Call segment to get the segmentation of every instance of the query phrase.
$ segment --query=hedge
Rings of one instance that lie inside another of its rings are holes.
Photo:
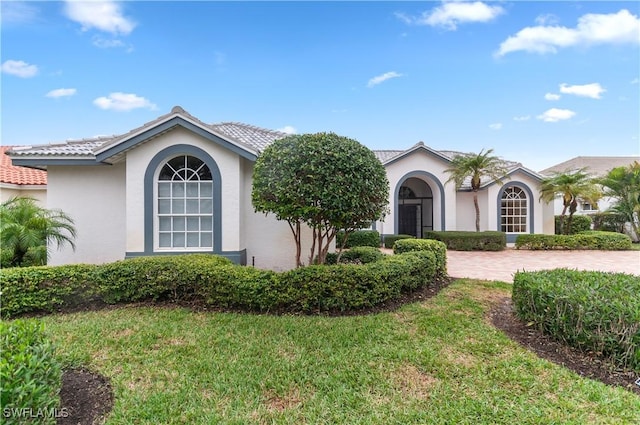
[[[592,272],[561,269],[556,270],[532,272],[517,272],[514,277],[512,297],[517,315],[522,321],[535,324],[537,328],[553,337],[585,351],[598,353],[614,362],[617,366],[640,371],[640,281],[640,277],[619,273]]]
[[[602,213],[597,213],[592,215],[593,228],[594,230],[607,231],[613,232],[624,233],[625,223],[628,221],[625,215],[611,212],[606,212]]]
[[[62,368],[60,363],[55,356],[55,348],[45,335],[43,324],[33,320],[16,320],[11,322],[0,322],[0,341],[2,349],[0,356],[0,378],[1,386],[0,405],[3,409],[2,414],[6,423],[22,423],[55,424],[55,409],[59,408],[60,401],[59,394],[61,386]],[[24,415],[35,416],[27,419]]]
[[[343,251],[340,257],[340,263],[351,264],[365,264],[381,260],[386,255],[381,252],[379,248],[375,248],[370,246],[359,246]],[[338,253],[327,253],[326,264],[337,264]]]
[[[381,241],[379,232],[374,230],[359,230],[349,234],[344,248],[362,247],[363,246],[379,248],[381,244]],[[338,232],[336,235],[336,247],[341,248],[345,237],[345,232]]]
[[[344,311],[369,307],[393,298],[402,292],[430,284],[446,274],[446,265],[442,262],[442,253],[429,247],[430,251],[414,252],[392,256],[383,256],[380,260],[361,265],[341,264],[326,266],[310,266],[282,273],[236,265],[221,257],[209,255],[194,255],[143,257],[100,265],[17,268],[0,270],[0,279],[3,283],[2,294],[2,315],[6,318],[33,312],[47,312],[91,302],[111,303],[162,300],[175,302],[196,301],[215,307],[265,312],[297,312]]]
[[[573,215],[572,217],[571,230],[569,234],[575,234],[586,231],[591,230],[592,220],[590,216],[586,215]],[[555,219],[555,234],[558,235],[563,234],[560,224],[561,222],[562,216],[556,214]],[[566,214],[564,217],[564,224],[565,228],[568,224],[569,218]]]
[[[632,242],[629,236],[622,234],[611,232],[587,231],[574,235],[553,235],[531,234],[524,234],[520,235],[516,238],[515,245],[517,249],[544,250],[556,249],[583,250],[628,250],[632,248]]]
[[[447,249],[459,251],[500,251],[506,248],[506,233],[497,231],[485,231],[481,232],[465,231],[429,231],[424,234],[424,239],[432,239],[445,242]]]
[[[422,251],[427,251],[432,252],[435,256],[436,268],[435,272],[437,278],[443,278],[447,276],[447,249],[445,244],[439,241],[424,239],[404,239],[396,241],[394,245],[394,254],[401,254],[409,252]]]
[[[394,245],[397,240],[408,239],[415,239],[415,236],[403,234],[398,234],[394,235],[385,235],[384,238],[384,247],[387,248],[391,249],[395,246]]]

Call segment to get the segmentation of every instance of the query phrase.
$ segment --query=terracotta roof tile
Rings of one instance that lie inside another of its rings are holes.
[[[0,183],[20,185],[47,185],[47,175],[46,171],[38,170],[25,167],[17,166],[12,165],[11,158],[4,153],[14,147],[10,146],[0,146]]]

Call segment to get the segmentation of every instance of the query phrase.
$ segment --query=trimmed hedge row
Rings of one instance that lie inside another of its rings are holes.
[[[512,296],[517,314],[523,321],[533,323],[542,331],[579,349],[598,353],[614,362],[618,366],[640,371],[640,290],[640,277],[619,273],[591,272],[562,269],[532,272],[517,272],[514,277]]]
[[[435,257],[436,268],[435,272],[438,279],[443,278],[447,276],[447,249],[445,244],[439,241],[424,239],[403,239],[397,241],[394,245],[394,254],[401,254],[411,252],[427,251],[433,253]]]
[[[345,248],[361,247],[363,246],[379,248],[381,244],[380,233],[374,230],[361,230],[350,233],[345,244]],[[336,247],[341,247],[345,237],[345,232],[338,232],[336,235]]]
[[[415,236],[403,234],[397,234],[393,235],[385,235],[384,238],[384,247],[387,248],[391,249],[393,248],[396,241],[404,239],[415,239]]]
[[[448,249],[459,251],[500,251],[506,248],[506,233],[497,231],[485,231],[481,232],[465,231],[429,231],[424,234],[424,239],[432,239],[444,242]]]
[[[185,301],[200,300],[211,306],[266,312],[301,312],[344,311],[370,307],[395,297],[403,291],[415,289],[434,282],[447,267],[440,264],[432,251],[408,253],[394,256],[384,256],[381,260],[362,265],[344,264],[305,267],[281,273],[231,264],[229,260],[211,255],[196,255],[143,257],[102,265],[94,265],[20,268],[0,270],[3,303],[2,314],[5,318],[31,312],[47,312],[91,302],[113,303],[152,300]]]
[[[43,324],[33,320],[17,320],[10,322],[0,322],[0,344],[2,348],[0,355],[0,376],[1,386],[0,405],[3,410],[2,414],[14,412],[18,413],[25,409],[35,415],[41,411],[42,416],[31,418],[19,417],[15,416],[5,417],[6,423],[26,423],[55,424],[55,419],[52,413],[60,404],[59,394],[61,386],[62,367],[55,355],[55,349],[51,342],[45,336]]]
[[[358,246],[342,252],[340,259],[340,263],[349,264],[365,264],[381,260],[386,255],[381,252],[379,248],[375,248],[370,246]],[[328,253],[326,259],[326,264],[337,264],[338,253]]]
[[[573,215],[571,225],[571,230],[570,234],[575,234],[590,230],[591,229],[592,220],[590,216],[586,215]],[[562,230],[560,225],[562,216],[556,214],[555,219],[555,234],[558,235],[563,234]],[[564,217],[564,226],[567,227],[569,218],[566,214]]]
[[[579,234],[571,235],[558,235],[524,234],[520,235],[516,238],[515,247],[518,249],[543,250],[558,249],[581,250],[628,250],[632,248],[632,242],[629,236],[613,232],[587,231]]]

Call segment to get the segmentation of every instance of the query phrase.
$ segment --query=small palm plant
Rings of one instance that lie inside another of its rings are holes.
[[[9,251],[11,254],[8,266],[18,267],[23,265],[28,257],[30,257],[30,263],[44,265],[48,257],[48,244],[54,242],[59,249],[64,243],[69,243],[74,250],[76,233],[73,220],[61,210],[55,209],[50,210],[39,206],[35,199],[26,197],[14,197],[0,205],[0,245],[3,251]]]
[[[460,189],[466,179],[470,178],[470,185],[473,192],[473,198],[475,210],[475,223],[476,231],[480,232],[480,212],[477,195],[482,183],[483,178],[487,178],[492,182],[499,182],[506,177],[507,171],[503,160],[496,156],[491,155],[494,149],[490,149],[485,152],[483,148],[479,154],[461,154],[454,157],[451,163],[451,167],[445,170],[450,176],[446,183],[455,182],[456,188]]]

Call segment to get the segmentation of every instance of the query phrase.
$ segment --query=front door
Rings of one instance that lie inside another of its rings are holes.
[[[420,208],[420,204],[405,204],[403,205],[399,205],[399,233],[404,234],[411,235],[417,237],[421,237],[420,226],[419,220],[420,216],[419,212]]]

